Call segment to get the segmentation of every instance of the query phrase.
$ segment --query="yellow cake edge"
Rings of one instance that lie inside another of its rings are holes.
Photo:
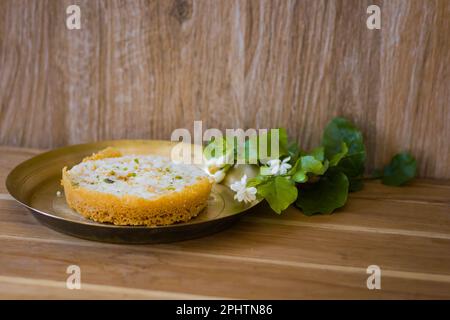
[[[136,225],[157,226],[168,225],[180,222],[186,222],[199,214],[206,206],[213,184],[208,177],[201,178],[195,184],[187,186],[180,191],[174,191],[152,199],[147,199],[132,195],[117,196],[112,194],[91,190],[78,186],[71,181],[70,176],[66,166],[62,171],[62,177],[61,184],[63,187],[66,200],[70,207],[85,217],[97,222],[110,223],[117,225]],[[108,148],[90,157],[84,159],[83,161],[103,159],[104,158],[121,156],[122,155],[114,149]]]

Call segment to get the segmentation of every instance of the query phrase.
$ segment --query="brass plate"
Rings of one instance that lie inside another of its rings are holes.
[[[116,147],[125,154],[152,154],[170,157],[172,147],[178,143],[168,141],[146,140],[114,140],[69,146],[53,150],[34,157],[18,165],[7,177],[6,185],[9,192],[16,200],[28,208],[40,222],[58,231],[74,236],[91,240],[119,243],[160,243],[184,240],[204,236],[224,229],[232,224],[240,214],[257,204],[260,200],[247,204],[240,203],[234,200],[234,192],[227,187],[233,182],[241,178],[244,173],[251,177],[257,175],[257,167],[249,165],[243,165],[237,166],[231,170],[223,184],[214,185],[207,207],[197,217],[186,223],[182,223],[166,226],[149,227],[141,226],[116,226],[111,224],[99,223],[87,219],[68,207],[60,184],[62,167],[71,167],[80,162],[83,158],[109,146]],[[201,151],[201,147],[191,145],[192,150]],[[58,197],[56,192],[61,190],[62,196]]]

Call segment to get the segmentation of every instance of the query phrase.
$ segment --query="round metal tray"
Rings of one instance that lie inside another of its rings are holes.
[[[240,178],[244,174],[251,177],[257,174],[257,167],[249,165],[240,165],[231,169],[223,184],[214,184],[207,207],[195,218],[186,223],[180,223],[167,226],[148,227],[144,226],[119,226],[92,221],[87,219],[68,207],[64,195],[57,197],[57,191],[64,191],[60,184],[62,167],[71,167],[80,162],[83,158],[109,146],[117,148],[124,154],[152,154],[170,157],[172,148],[176,143],[167,141],[145,140],[113,140],[70,146],[57,149],[36,156],[18,165],[7,177],[6,185],[9,192],[16,200],[28,208],[41,223],[55,230],[74,236],[91,240],[118,243],[158,243],[178,241],[200,237],[220,231],[229,226],[245,211],[257,204],[260,200],[247,204],[237,202],[234,198],[234,192],[229,189],[229,185]],[[201,147],[192,145],[192,149]]]

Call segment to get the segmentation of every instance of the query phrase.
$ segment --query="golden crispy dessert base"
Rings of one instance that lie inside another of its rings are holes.
[[[66,200],[70,207],[85,217],[98,222],[109,223],[117,225],[144,225],[148,226],[169,225],[178,222],[186,222],[200,213],[206,206],[212,186],[210,179],[206,177],[199,180],[195,184],[187,186],[180,191],[166,194],[153,199],[146,199],[135,196],[125,195],[120,197],[115,195],[86,189],[72,184],[66,166],[62,173],[62,185],[64,189]],[[83,160],[96,160],[111,157],[120,157],[121,153],[109,148]]]

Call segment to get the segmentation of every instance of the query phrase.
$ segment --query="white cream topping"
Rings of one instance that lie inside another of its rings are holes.
[[[201,178],[209,177],[202,169],[193,165],[175,164],[168,159],[163,157],[150,155],[145,156],[139,155],[129,155],[127,156],[82,162],[68,171],[73,184],[91,190],[120,196],[127,195],[132,195],[148,199],[160,196],[163,194],[176,191],[181,191],[184,187],[194,184]]]

